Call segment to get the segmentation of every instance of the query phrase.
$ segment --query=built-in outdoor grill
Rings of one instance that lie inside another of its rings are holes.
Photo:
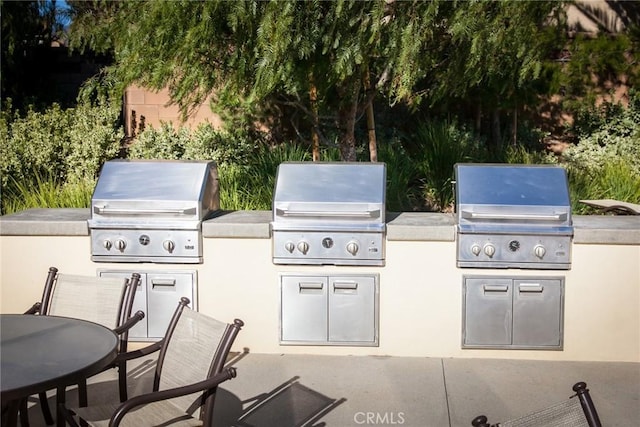
[[[217,168],[214,162],[142,160],[113,160],[104,164],[93,195],[91,205],[91,218],[88,222],[91,236],[92,261],[103,262],[199,263],[203,263],[201,223],[219,209],[219,198]]]
[[[457,266],[478,268],[567,269],[571,268],[571,241],[573,233],[569,193],[566,172],[562,167],[550,165],[457,164],[455,168],[457,225]]]
[[[273,260],[274,264],[343,265],[359,265],[380,266],[385,264],[385,213],[386,169],[383,163],[286,162],[278,166],[273,202]]]

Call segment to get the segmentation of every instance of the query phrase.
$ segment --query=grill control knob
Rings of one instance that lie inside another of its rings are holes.
[[[174,251],[175,247],[175,242],[169,239],[165,240],[164,240],[162,244],[163,248],[168,252],[171,253]]]
[[[112,247],[112,243],[109,239],[105,239],[103,242],[103,246],[106,250],[110,250]]]
[[[357,253],[359,249],[358,245],[356,242],[352,241],[347,244],[346,249],[351,255],[355,256]]]
[[[294,249],[295,249],[295,245],[293,242],[289,241],[285,243],[285,248],[289,253],[293,253]]]
[[[494,245],[490,243],[486,243],[488,244],[485,244],[483,249],[485,254],[490,258],[492,258],[495,253],[496,250]]]
[[[115,242],[115,246],[119,251],[123,252],[125,249],[127,245],[124,239],[117,239]]]
[[[298,243],[297,247],[299,251],[306,255],[309,250],[309,244],[306,242],[302,241]]]
[[[536,257],[537,257],[541,259],[545,256],[546,252],[546,248],[542,245],[536,245],[533,250]]]
[[[481,248],[478,244],[473,244],[471,247],[471,252],[476,256],[478,256],[480,253],[482,249]]]

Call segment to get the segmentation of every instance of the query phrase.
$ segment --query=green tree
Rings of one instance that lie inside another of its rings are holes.
[[[545,54],[536,40],[550,14],[562,7],[562,2],[410,1],[381,0],[371,1],[217,1],[174,1],[70,2],[75,12],[71,33],[76,46],[97,49],[114,49],[116,62],[111,71],[124,86],[134,81],[151,88],[168,87],[172,98],[186,113],[209,95],[215,94],[217,103],[232,111],[256,111],[279,102],[303,114],[310,129],[319,132],[323,117],[328,117],[338,137],[342,160],[355,160],[356,148],[355,128],[358,119],[380,93],[390,103],[404,102],[416,105],[424,98],[435,104],[450,97],[464,98],[472,94],[495,91],[494,101],[506,99],[541,72],[541,59]],[[367,113],[372,128],[373,116]]]

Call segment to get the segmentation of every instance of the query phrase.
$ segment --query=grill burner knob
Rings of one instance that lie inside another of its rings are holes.
[[[329,237],[327,237],[322,240],[322,246],[327,249],[329,249],[333,247],[334,241]]]
[[[309,244],[306,242],[302,241],[298,243],[298,247],[297,245],[299,251],[306,255],[309,249]]]
[[[352,241],[347,244],[346,249],[351,255],[355,256],[357,253],[359,249],[358,244],[355,242]]]
[[[175,242],[171,241],[173,240],[166,239],[168,240],[164,240],[162,245],[165,250],[170,253],[171,253],[174,251],[175,247]]]
[[[542,245],[536,245],[534,248],[534,253],[537,257],[541,259],[545,256],[546,252],[546,248]]]
[[[289,253],[293,253],[295,247],[294,243],[289,241],[285,243],[285,248]]]
[[[110,250],[112,247],[112,242],[109,240],[107,239],[103,241],[103,246],[106,250]]]
[[[117,239],[115,242],[115,246],[119,251],[123,252],[125,249],[127,245],[124,239]]]
[[[471,248],[471,252],[476,256],[478,256],[479,255],[481,251],[481,247],[477,244],[473,244]]]
[[[490,258],[492,258],[495,253],[496,250],[494,245],[489,243],[485,244],[483,249],[485,254]]]

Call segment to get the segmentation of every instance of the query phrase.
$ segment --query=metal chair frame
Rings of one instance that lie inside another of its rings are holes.
[[[118,369],[119,389],[119,396],[121,401],[127,400],[127,378],[126,359],[121,356],[127,352],[129,330],[146,316],[141,310],[132,315],[132,310],[137,287],[141,280],[140,274],[134,272],[131,277],[124,280],[118,308],[116,327],[112,330],[119,336],[118,355],[116,360],[104,370],[116,367]],[[55,267],[50,267],[45,283],[41,301],[34,304],[24,314],[50,315],[52,298],[55,292],[59,270]],[[46,392],[40,392],[39,398],[45,422],[50,426],[54,421],[48,403]],[[78,384],[78,393],[80,406],[87,406],[88,402],[87,391],[87,384],[86,380]],[[26,400],[21,409],[21,422],[24,426],[29,424],[26,414]]]
[[[589,427],[600,427],[602,426],[596,409],[591,398],[586,382],[578,382],[571,388],[576,394],[571,396],[570,398],[578,398],[580,402],[585,418],[586,422]],[[484,415],[480,415],[472,420],[472,427],[500,427],[502,423],[493,424],[489,424],[487,417]],[[535,417],[536,411],[529,416]]]
[[[240,319],[235,319],[232,324],[227,325],[210,365],[207,378],[196,383],[169,389],[159,390],[165,356],[178,322],[185,308],[191,302],[188,298],[182,297],[170,321],[166,334],[164,338],[146,347],[126,353],[122,357],[127,360],[131,360],[146,356],[159,351],[152,390],[150,393],[140,395],[130,398],[119,406],[113,414],[109,422],[110,427],[118,427],[126,414],[137,407],[151,403],[201,392],[195,406],[201,408],[199,419],[203,421],[203,426],[210,426],[213,422],[213,412],[217,387],[221,383],[236,376],[236,369],[232,367],[225,368],[226,359],[237,336],[244,324]],[[79,424],[75,420],[73,412],[62,405],[59,408],[68,424],[74,427],[85,425],[85,421],[81,419]]]

